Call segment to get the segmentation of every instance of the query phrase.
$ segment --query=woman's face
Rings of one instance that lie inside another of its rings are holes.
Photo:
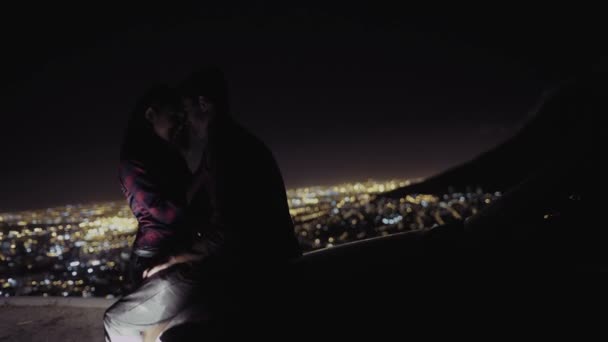
[[[180,109],[167,106],[156,109],[150,108],[146,111],[146,117],[151,124],[156,134],[164,140],[170,142],[175,142],[183,129],[185,115]]]

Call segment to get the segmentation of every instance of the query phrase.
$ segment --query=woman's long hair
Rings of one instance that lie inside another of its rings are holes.
[[[144,158],[153,154],[155,149],[161,142],[161,138],[157,136],[153,129],[152,124],[145,118],[145,111],[149,108],[159,109],[166,106],[180,106],[179,97],[173,89],[166,85],[157,85],[147,90],[141,98],[137,102],[129,118],[122,144],[120,154],[120,159],[123,160],[133,158]]]

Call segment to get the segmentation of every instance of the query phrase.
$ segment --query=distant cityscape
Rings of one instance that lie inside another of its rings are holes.
[[[45,209],[0,214],[0,296],[47,296],[112,297],[121,295],[123,290],[123,277],[138,224],[125,201],[109,202],[68,205]],[[318,186],[287,190],[290,211],[295,225],[295,231],[304,252],[336,246],[348,242],[397,233],[428,228],[463,219],[473,214],[499,197],[500,193],[489,194],[479,190],[472,193],[450,193],[440,197],[422,194],[412,195],[396,199],[389,199],[375,195],[411,184],[409,180],[369,181],[331,186]],[[248,198],[243,196],[243,206]]]

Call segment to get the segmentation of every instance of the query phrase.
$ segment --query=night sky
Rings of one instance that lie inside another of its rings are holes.
[[[0,212],[100,200],[121,199],[116,173],[119,148],[129,112],[137,98],[147,86],[163,81],[174,84],[195,69],[211,62],[224,68],[231,90],[233,115],[269,145],[279,162],[287,187],[335,183],[343,181],[427,176],[469,159],[510,136],[520,126],[543,89],[588,67],[606,56],[604,24],[596,18],[570,11],[549,11],[480,9],[483,15],[462,8],[442,14],[424,10],[361,7],[283,8],[264,6],[235,8],[209,7],[176,7],[109,8],[95,7],[43,8],[33,4],[31,8],[2,10],[2,98],[0,190]]]

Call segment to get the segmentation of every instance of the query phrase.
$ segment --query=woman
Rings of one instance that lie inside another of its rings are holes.
[[[143,332],[173,318],[184,309],[191,300],[195,282],[188,278],[188,263],[202,258],[202,254],[190,253],[192,242],[192,231],[188,226],[185,213],[188,203],[187,193],[191,191],[192,175],[179,151],[186,146],[183,131],[183,116],[179,97],[169,86],[158,86],[151,89],[141,98],[131,116],[121,150],[119,173],[121,188],[131,209],[138,221],[138,229],[133,246],[129,268],[131,292],[119,300],[105,312],[104,321],[106,341],[141,341]]]

